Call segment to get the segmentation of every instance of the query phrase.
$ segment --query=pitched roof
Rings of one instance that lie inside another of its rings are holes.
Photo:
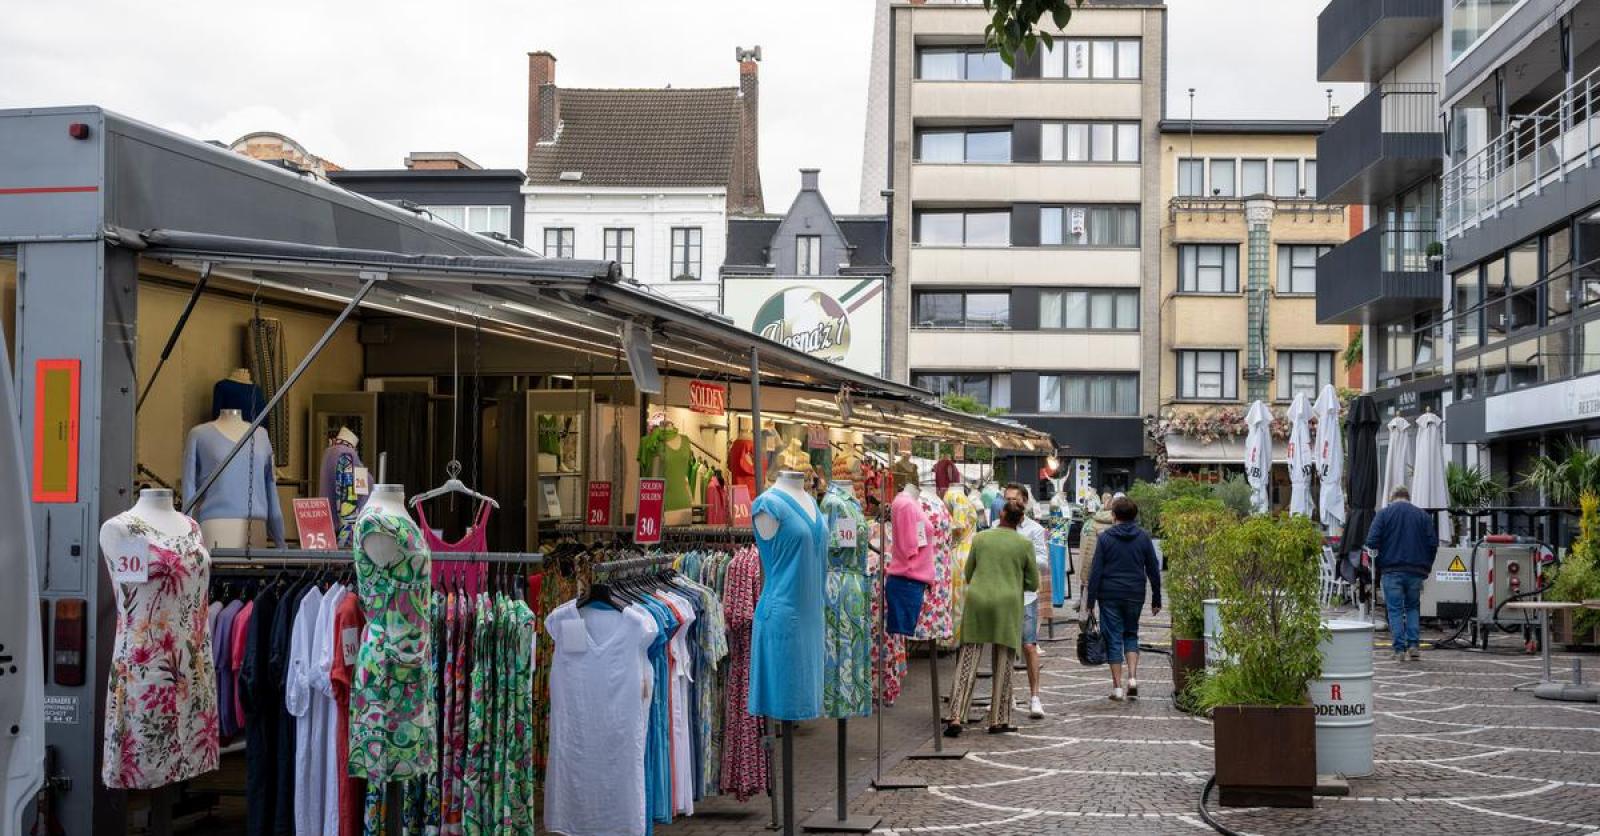
[[[559,127],[554,141],[535,145],[530,154],[528,183],[537,185],[630,186],[728,186],[738,145],[740,118],[739,90],[733,87],[719,88],[611,89],[559,89]],[[582,172],[582,180],[575,182],[560,180],[562,172]]]

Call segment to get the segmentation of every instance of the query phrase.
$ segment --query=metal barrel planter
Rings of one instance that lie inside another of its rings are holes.
[[[1316,716],[1316,757],[1318,773],[1360,777],[1373,773],[1374,720],[1372,651],[1374,628],[1370,623],[1352,620],[1324,620],[1329,633],[1319,646],[1322,662],[1322,676],[1311,681],[1309,689]]]

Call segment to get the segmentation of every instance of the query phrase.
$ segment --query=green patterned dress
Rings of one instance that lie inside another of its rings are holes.
[[[391,780],[404,780],[431,775],[435,769],[436,730],[432,702],[430,635],[431,578],[430,554],[418,528],[409,517],[388,514],[370,505],[355,524],[354,557],[361,605],[369,618],[356,660],[351,699],[349,774],[367,779],[376,786]],[[383,566],[367,555],[364,545],[369,536],[391,537],[398,545],[400,558],[393,565]]]
[[[850,492],[830,486],[820,504],[828,530],[828,569],[825,586],[825,621],[823,714],[836,718],[868,716],[871,712],[872,688],[872,622],[869,611],[869,583],[866,577],[869,527],[858,503]],[[841,530],[855,532],[855,545],[841,544]]]

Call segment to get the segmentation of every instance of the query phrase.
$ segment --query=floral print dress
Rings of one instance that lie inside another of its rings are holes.
[[[960,623],[966,594],[965,573],[965,564],[970,554],[972,538],[976,532],[978,517],[978,507],[962,486],[952,486],[945,492],[944,501],[950,513],[952,534],[951,563],[951,612],[954,634],[946,644],[953,649],[959,642]]]
[[[434,774],[436,767],[436,738],[430,649],[431,557],[420,531],[412,519],[369,506],[356,521],[354,555],[360,601],[369,619],[357,657],[351,700],[349,774],[366,778],[376,786],[391,780],[405,780]],[[364,545],[369,536],[391,537],[399,547],[399,559],[391,565],[381,565],[366,553]]]
[[[118,551],[142,551],[148,575],[147,581],[113,581],[118,614],[105,714],[103,780],[108,788],[155,788],[217,769],[219,757],[219,716],[208,612],[209,555],[203,544],[198,524],[189,519],[189,531],[176,535],[165,534],[129,511],[108,520],[104,527],[125,546]],[[105,560],[112,564],[118,557],[108,553]]]
[[[903,678],[908,668],[908,660],[904,636],[886,633],[884,618],[884,575],[881,561],[878,554],[869,550],[867,571],[872,580],[871,605],[871,619],[873,640],[871,647],[871,660],[875,677],[879,687],[882,706],[893,706],[902,690]],[[884,526],[874,523],[873,528],[879,533],[873,542],[881,542]]]
[[[753,622],[762,582],[760,557],[754,546],[740,549],[728,566],[723,601],[729,651],[729,664],[725,692],[725,722],[722,758],[721,783],[723,792],[732,794],[741,802],[766,789],[769,764],[762,743],[761,721],[747,711]]]
[[[825,612],[823,714],[835,718],[868,716],[871,712],[872,685],[871,680],[872,623],[869,619],[869,588],[866,573],[869,527],[859,505],[849,491],[830,486],[819,506],[828,527],[828,566],[824,597]],[[841,543],[841,531],[847,530],[854,534],[853,545]]]
[[[920,499],[923,510],[931,525],[930,540],[934,550],[935,577],[924,595],[923,606],[912,638],[919,640],[947,640],[955,634],[952,616],[952,519],[941,500],[922,495]]]

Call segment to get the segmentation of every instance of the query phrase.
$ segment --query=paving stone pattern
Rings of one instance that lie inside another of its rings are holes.
[[[1391,662],[1387,650],[1376,650],[1376,770],[1371,777],[1351,779],[1348,798],[1319,798],[1312,810],[1230,809],[1210,808],[1220,821],[1239,833],[1261,834],[1403,833],[1409,836],[1432,834],[1600,834],[1600,705],[1543,701],[1512,687],[1539,679],[1539,658],[1519,655],[1520,639],[1504,636],[1487,653],[1430,649],[1419,663]],[[1212,832],[1196,813],[1197,800],[1213,764],[1210,723],[1173,710],[1168,662],[1161,654],[1145,654],[1139,701],[1120,705],[1107,700],[1108,676],[1104,668],[1086,669],[1072,661],[1069,641],[1047,646],[1044,698],[1049,717],[1035,722],[1018,713],[1019,734],[984,735],[980,714],[958,743],[970,751],[962,761],[902,761],[892,771],[925,779],[929,789],[876,792],[852,782],[851,812],[880,816],[883,836],[929,833],[1020,834],[1151,834]],[[736,820],[689,819],[655,831],[662,836],[764,833],[765,816]],[[927,713],[925,692],[890,711]],[[1574,654],[1556,653],[1556,678],[1565,678]],[[1146,630],[1145,641],[1165,644],[1164,630]],[[1589,668],[1600,677],[1600,659],[1589,655]],[[820,788],[806,787],[801,795],[817,800]],[[807,757],[832,757],[831,744],[821,752]]]

